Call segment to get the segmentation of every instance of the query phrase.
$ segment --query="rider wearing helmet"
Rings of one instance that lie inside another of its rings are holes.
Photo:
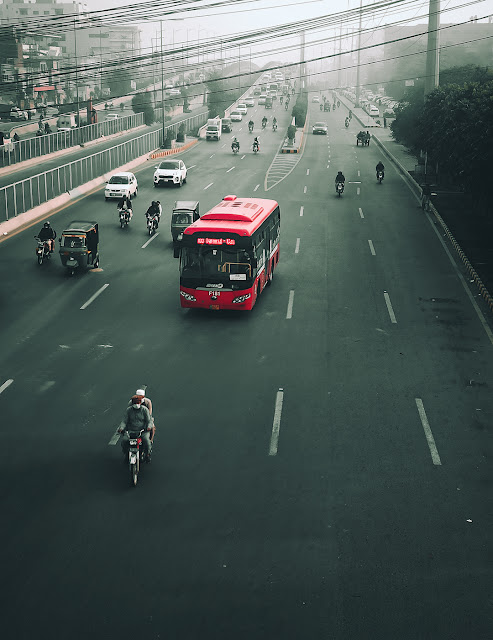
[[[157,218],[157,222],[156,227],[157,229],[158,224],[159,224],[162,212],[162,207],[160,203],[160,201],[152,201],[151,204],[147,210],[145,216],[146,216],[146,220],[150,218],[155,217]]]
[[[57,235],[55,230],[51,226],[49,221],[46,221],[40,231],[38,235],[41,241],[46,241],[50,248],[50,252],[53,253],[54,249],[54,241]]]
[[[382,177],[384,177],[384,166],[382,162],[380,160],[376,166],[376,175],[378,180],[378,174],[380,170],[382,173]]]
[[[267,123],[267,118],[265,115],[262,119],[262,126],[265,127]]]
[[[236,148],[238,152],[240,148],[240,146],[239,142],[236,137],[234,137],[232,143],[231,147],[233,151]]]
[[[253,130],[254,126],[254,122],[251,118],[248,124],[249,129],[252,130]]]
[[[337,188],[337,184],[340,183],[344,184],[345,182],[345,177],[342,172],[343,171],[338,171],[338,173],[335,179],[335,184]]]

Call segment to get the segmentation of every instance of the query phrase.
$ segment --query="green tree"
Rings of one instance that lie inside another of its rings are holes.
[[[152,98],[151,93],[146,91],[135,94],[132,99],[132,108],[135,113],[144,113],[144,121],[146,125],[150,125],[155,121],[155,117],[154,110],[152,104]]]

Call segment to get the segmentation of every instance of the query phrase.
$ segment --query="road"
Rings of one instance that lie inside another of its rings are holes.
[[[384,184],[377,185],[373,170],[380,157],[376,147],[355,147],[356,123],[345,131],[342,113],[322,114],[310,104],[310,121],[327,120],[329,136],[307,135],[303,156],[291,156],[266,193],[263,186],[288,122],[288,113],[276,106],[279,130],[258,131],[263,108],[253,113],[262,153],[252,154],[246,119],[219,142],[202,142],[180,155],[190,169],[186,186],[156,190],[152,187],[153,161],[138,169],[139,192],[130,229],[119,229],[115,203],[105,203],[102,188],[50,218],[58,233],[73,219],[96,219],[100,224],[102,270],[68,277],[57,259],[37,267],[31,229],[0,243],[0,262],[4,273],[0,320],[2,335],[0,398],[3,444],[2,520],[4,635],[9,638],[59,637],[151,640],[156,638],[390,640],[490,640],[492,625],[491,576],[491,489],[492,344],[459,272],[397,172],[387,163]],[[281,208],[281,257],[273,282],[250,314],[214,313],[179,309],[178,260],[173,258],[168,218],[175,199],[198,199],[203,213],[228,193],[277,199]],[[147,383],[158,428],[152,464],[142,470],[137,488],[130,487],[118,444],[110,445],[128,399],[142,383]],[[165,209],[159,235],[147,243],[144,213],[151,199],[158,198]],[[332,181],[340,168],[347,177],[346,191],[338,199]],[[236,157],[230,151],[231,135],[237,135],[242,148]],[[275,455],[270,455],[275,424],[280,428]]]

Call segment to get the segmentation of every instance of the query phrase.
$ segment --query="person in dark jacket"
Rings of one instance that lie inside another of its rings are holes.
[[[38,237],[43,241],[48,241],[50,248],[50,252],[53,253],[54,249],[54,242],[57,235],[55,230],[51,226],[50,222],[46,221],[40,231]]]

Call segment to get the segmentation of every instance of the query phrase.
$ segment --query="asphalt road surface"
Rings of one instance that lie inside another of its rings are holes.
[[[246,118],[219,142],[202,142],[181,155],[190,172],[183,188],[152,188],[153,161],[138,169],[139,191],[130,228],[119,229],[116,203],[105,203],[102,188],[50,218],[58,234],[72,219],[98,220],[100,228],[101,270],[69,277],[55,254],[51,263],[37,266],[33,236],[41,223],[2,243],[0,426],[3,441],[1,503],[3,638],[20,640],[36,638],[174,639],[491,640],[493,627],[491,505],[492,341],[466,282],[400,176],[387,162],[385,182],[376,184],[377,147],[355,147],[356,123],[346,131],[341,113],[319,114],[318,105],[310,105],[311,121],[327,120],[329,136],[307,135],[304,154],[285,166],[285,178],[266,192],[263,184],[288,123],[288,113],[278,106],[266,116],[278,115],[279,131],[258,131],[263,107],[253,114],[262,149],[252,154]],[[278,199],[281,209],[281,258],[273,281],[250,314],[181,310],[179,301],[178,262],[173,256],[168,223],[175,199],[198,199],[203,213],[229,193]],[[114,434],[130,397],[144,382],[153,401],[157,430],[152,464],[143,469],[133,489]],[[148,243],[144,214],[151,200],[158,198],[165,208],[159,233]],[[343,198],[336,197],[333,182],[339,168],[348,178]],[[231,135],[238,135],[242,148],[236,157],[230,151]]]

